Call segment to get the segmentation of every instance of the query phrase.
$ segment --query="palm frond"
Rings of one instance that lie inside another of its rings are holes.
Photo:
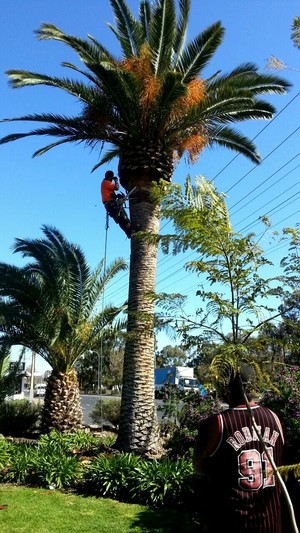
[[[300,463],[296,463],[298,464],[286,465],[285,465],[278,467],[278,470],[284,480],[287,481],[292,474],[293,476],[299,483],[300,477]]]
[[[87,71],[85,71],[81,69],[69,62],[64,61],[60,64],[62,64],[62,66],[70,69],[75,71],[84,76],[89,80],[96,86],[99,84],[99,80],[93,76]],[[87,89],[86,85],[85,87],[85,91]]]
[[[297,16],[293,19],[292,24],[292,29],[291,38],[293,42],[294,46],[300,49],[300,17],[298,16]]]
[[[152,54],[152,60],[155,76],[160,76],[160,74],[165,73],[171,62],[175,30],[176,18],[174,0],[158,0],[153,6],[151,16],[149,31],[149,43]]]
[[[124,56],[127,58],[138,54],[140,47],[144,42],[142,29],[139,23],[132,15],[125,1],[126,0],[110,0],[110,3],[114,12],[117,29],[113,28],[109,23],[107,24],[116,36],[122,48]]]
[[[43,23],[39,29],[34,32],[39,40],[54,40],[62,42],[66,44],[74,50],[85,64],[97,63],[105,59],[105,60],[114,61],[113,56],[99,43],[90,36],[89,39],[94,43],[94,47],[87,41],[71,35],[66,34],[52,24],[47,23]]]
[[[178,99],[186,94],[186,87],[181,82],[181,76],[177,73],[173,72],[169,72],[164,79],[152,110],[151,110],[155,115],[155,120],[153,126],[153,133],[160,132],[166,133],[166,131],[169,121],[167,120],[171,113],[173,106],[177,101]]]
[[[233,88],[236,90],[242,90],[251,93],[251,95],[264,94],[284,94],[291,84],[279,76],[265,73],[258,73],[258,69],[256,65],[248,62],[240,65],[227,74],[220,74],[206,81],[207,92],[213,92],[219,89],[229,88]]]
[[[182,54],[180,59],[178,62],[178,69],[182,74],[184,83],[187,83],[198,76],[202,71],[215,52],[218,47],[221,43],[223,38],[224,32],[220,22],[217,22],[207,28],[202,32],[188,45],[186,50]]]
[[[93,172],[96,170],[101,166],[113,160],[114,158],[119,157],[120,153],[120,149],[119,148],[115,148],[105,152],[105,153],[99,162],[93,167],[91,172]]]
[[[67,78],[60,78],[48,76],[25,70],[10,70],[5,73],[9,76],[9,83],[14,88],[18,88],[30,85],[43,85],[55,87],[61,89],[82,101],[86,102],[85,96],[89,96],[88,102],[90,101],[91,93],[93,93],[94,89],[90,87],[89,88],[84,84],[80,82],[75,82]]]
[[[138,123],[137,116],[139,108],[139,91],[140,87],[135,78],[132,74],[120,68],[114,67],[110,63],[104,64],[95,66],[94,73],[101,79],[103,92],[108,95],[110,99],[113,103],[119,114],[129,130],[132,128],[132,123]]]
[[[218,126],[214,127],[208,127],[208,131],[209,143],[211,146],[215,144],[222,146],[228,149],[244,155],[254,163],[260,163],[261,158],[258,152],[257,152],[255,144],[249,139],[234,129],[227,126]]]
[[[183,52],[186,38],[188,21],[189,17],[190,7],[190,0],[179,0],[179,19],[176,28],[176,32],[174,42],[174,52],[173,67],[175,70]]]
[[[143,30],[143,39],[145,42],[149,42],[149,29],[151,14],[151,7],[149,1],[150,0],[142,0],[140,1],[139,10],[139,17],[141,26]]]

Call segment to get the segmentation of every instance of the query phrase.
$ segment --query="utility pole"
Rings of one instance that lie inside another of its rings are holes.
[[[35,365],[35,357],[36,355],[34,351],[32,351],[31,364],[31,368],[30,385],[29,400],[32,404],[33,401],[34,395],[34,383]]]

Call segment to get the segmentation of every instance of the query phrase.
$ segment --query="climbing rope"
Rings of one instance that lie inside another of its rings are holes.
[[[98,393],[100,396],[100,412],[101,426],[101,430],[103,430],[103,412],[102,389],[102,372],[103,350],[103,340],[101,336],[100,349],[98,355]],[[105,276],[106,271],[107,249],[108,238],[109,220],[109,214],[107,211],[106,214],[105,233],[104,254],[103,275]],[[136,188],[135,186],[127,195],[122,198],[122,203],[126,203],[125,202]],[[104,310],[105,294],[104,286],[103,285],[102,304],[102,314]]]

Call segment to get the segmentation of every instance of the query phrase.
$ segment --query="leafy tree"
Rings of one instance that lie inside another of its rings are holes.
[[[282,259],[281,264],[284,270],[284,274],[281,279],[288,285],[288,289],[285,293],[282,304],[279,308],[283,321],[282,327],[289,350],[289,358],[290,362],[299,363],[300,361],[299,355],[300,337],[300,259],[299,248],[300,244],[299,227],[296,230],[288,228],[285,232],[291,235],[291,242],[288,255]]]
[[[156,0],[140,0],[138,19],[131,13],[125,0],[110,0],[116,26],[109,25],[121,48],[121,56],[115,57],[91,35],[85,40],[65,33],[51,24],[43,24],[35,33],[40,40],[54,40],[64,43],[77,53],[83,67],[64,62],[64,66],[79,75],[80,81],[21,70],[9,70],[8,74],[12,87],[46,85],[61,89],[77,99],[82,105],[78,115],[69,117],[53,114],[33,114],[10,119],[46,124],[31,131],[6,136],[0,142],[5,143],[33,135],[54,137],[54,141],[37,151],[35,155],[43,154],[53,147],[70,142],[82,142],[92,148],[108,142],[110,149],[94,167],[107,163],[115,157],[119,158],[118,171],[122,185],[127,190],[137,189],[129,201],[132,229],[128,306],[128,334],[125,352],[120,428],[117,446],[124,451],[148,452],[156,448],[158,437],[153,381],[154,355],[153,315],[154,301],[146,296],[154,292],[157,251],[156,238],[159,228],[159,206],[152,193],[154,183],[161,180],[165,185],[171,180],[174,161],[185,155],[193,163],[205,147],[217,145],[231,149],[258,163],[259,156],[253,143],[233,127],[231,123],[252,119],[271,119],[275,108],[259,96],[274,93],[283,94],[289,85],[286,81],[274,75],[260,74],[253,63],[245,63],[224,74],[219,71],[205,77],[203,71],[222,42],[225,31],[219,21],[205,29],[186,45],[186,38],[191,0]],[[139,237],[144,233],[154,236],[152,242]]]
[[[80,386],[81,389],[87,392],[96,391],[98,383],[98,373],[101,372],[101,385],[105,387],[109,387],[122,384],[122,376],[124,353],[124,335],[118,335],[103,340],[97,352],[92,351],[84,354],[76,363],[75,366],[77,373]]]
[[[188,356],[186,352],[179,346],[167,345],[161,349],[156,355],[156,367],[182,366],[187,366],[188,360]]]
[[[110,305],[99,311],[99,301],[105,286],[119,271],[127,268],[123,260],[117,259],[102,274],[103,260],[93,273],[90,269],[80,247],[65,240],[61,233],[53,227],[43,226],[44,239],[16,239],[13,250],[31,259],[25,267],[18,267],[0,262],[0,314],[3,318],[0,327],[1,341],[7,345],[22,345],[39,354],[52,368],[52,374],[48,380],[42,416],[42,427],[45,432],[52,427],[63,431],[76,429],[82,425],[82,415],[78,385],[74,364],[82,354],[91,349],[97,349],[103,337],[112,335],[122,327],[122,322],[114,322],[121,309]]]
[[[263,251],[255,241],[253,234],[243,236],[233,231],[231,227],[224,197],[216,191],[213,185],[203,179],[196,178],[194,187],[191,182],[187,177],[184,194],[179,187],[174,187],[172,193],[166,196],[163,205],[163,214],[173,220],[175,234],[160,237],[166,252],[172,244],[174,253],[190,248],[197,252],[199,258],[186,264],[187,269],[205,278],[197,293],[203,304],[197,311],[197,319],[195,320],[188,316],[181,317],[183,322],[180,331],[193,342],[207,341],[207,335],[214,342],[243,346],[248,339],[263,323],[280,314],[276,312],[276,307],[269,305],[270,298],[282,295],[282,288],[273,284],[271,279],[265,279],[260,273],[262,268],[272,263],[263,256]],[[199,340],[193,333],[200,329],[201,331]]]
[[[287,294],[292,294],[285,289],[294,288],[298,281],[297,271],[298,261],[294,248],[299,238],[299,230],[284,230],[285,236],[292,236],[290,255],[283,263],[285,270],[283,277],[264,279],[260,270],[271,263],[264,258],[262,249],[258,245],[253,234],[243,236],[234,232],[231,227],[225,202],[223,195],[218,193],[212,184],[202,179],[196,179],[196,183],[193,187],[188,177],[184,193],[179,186],[173,186],[162,202],[162,214],[174,222],[174,234],[160,237],[165,252],[169,250],[172,245],[174,253],[190,248],[197,252],[199,258],[186,264],[187,270],[196,272],[200,277],[201,285],[196,294],[200,297],[201,303],[196,313],[196,319],[183,312],[182,300],[176,313],[176,300],[172,298],[174,310],[173,315],[178,331],[182,336],[184,345],[197,347],[200,353],[210,340],[211,346],[202,362],[208,363],[203,372],[197,373],[200,380],[209,379],[208,368],[213,375],[224,371],[227,377],[232,372],[237,373],[241,360],[249,360],[255,367],[259,378],[264,377],[270,383],[269,374],[274,375],[275,362],[286,363],[290,349],[287,343],[287,336],[283,339],[285,321],[281,322],[280,331],[272,322],[281,317],[282,309],[277,310],[276,297],[281,299]],[[263,362],[265,370],[263,375],[258,365],[259,361]]]

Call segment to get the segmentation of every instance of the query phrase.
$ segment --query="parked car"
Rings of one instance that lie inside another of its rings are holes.
[[[34,396],[37,397],[44,397],[45,395],[46,388],[46,384],[36,384],[34,388]]]

